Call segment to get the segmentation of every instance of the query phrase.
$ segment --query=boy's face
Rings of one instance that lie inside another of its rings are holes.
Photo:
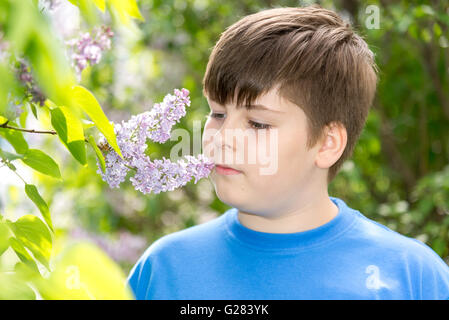
[[[215,167],[209,176],[215,188],[218,197],[221,201],[242,211],[270,217],[278,212],[286,212],[302,203],[307,203],[308,197],[315,197],[319,189],[324,187],[327,192],[327,185],[326,181],[327,171],[316,166],[315,160],[320,143],[308,151],[306,147],[307,135],[307,117],[301,108],[277,95],[275,88],[255,101],[253,105],[262,105],[270,110],[248,109],[244,107],[237,109],[235,104],[221,105],[207,98],[211,111],[206,122],[202,141],[204,154],[214,160],[215,164],[219,164],[238,169],[238,174],[226,175],[222,173]]]

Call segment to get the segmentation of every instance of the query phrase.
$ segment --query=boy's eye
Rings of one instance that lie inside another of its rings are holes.
[[[216,113],[212,113],[212,112],[208,115],[213,118],[218,118],[223,119],[220,117],[225,115],[224,114]]]
[[[259,123],[250,120],[248,121],[251,127],[257,130],[262,129],[270,129],[271,127],[271,125]],[[223,119],[223,118],[225,114],[211,112],[207,117],[209,117],[219,119]]]
[[[249,122],[252,127],[256,129],[270,129],[271,127],[271,125],[259,123],[255,122],[250,120]]]

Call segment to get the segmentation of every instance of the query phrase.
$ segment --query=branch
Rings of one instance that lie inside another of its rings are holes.
[[[43,131],[31,129],[26,129],[9,126],[6,124],[10,121],[8,119],[6,122],[0,125],[0,128],[4,128],[8,129],[21,131],[31,133],[35,133],[48,134],[57,135],[57,132],[55,131]],[[137,168],[123,164],[127,167],[132,170],[137,171]],[[89,142],[87,138],[83,138],[86,143],[90,143]],[[103,149],[103,146],[101,146],[97,145],[97,146],[100,150]]]
[[[50,134],[54,134],[52,135],[58,134],[54,131],[43,131],[31,129],[26,129],[15,127],[9,126],[5,124],[1,125],[0,126],[0,127],[8,129],[16,130],[31,133],[35,133]]]
[[[6,122],[0,125],[0,128],[4,128],[8,129],[21,131],[24,132],[31,133],[48,134],[57,135],[57,132],[55,131],[50,130],[50,131],[41,130],[27,129],[15,127],[13,127],[6,124],[10,121],[8,119]],[[87,138],[84,139],[85,142],[89,142]]]

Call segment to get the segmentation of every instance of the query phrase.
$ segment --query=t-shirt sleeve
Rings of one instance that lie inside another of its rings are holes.
[[[420,258],[421,272],[421,299],[426,300],[445,300],[449,299],[449,267],[443,259],[432,249],[427,245],[417,239],[413,239],[421,245],[423,250],[419,254]]]
[[[135,299],[140,300],[145,300],[151,272],[151,262],[148,255],[148,249],[139,259],[133,267],[130,272],[127,279],[127,283],[131,289],[134,295]]]

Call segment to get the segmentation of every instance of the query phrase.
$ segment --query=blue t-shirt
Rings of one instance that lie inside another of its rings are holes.
[[[306,231],[294,233],[269,233],[252,230],[242,225],[237,217],[238,209],[232,208],[213,220],[161,237],[147,249],[132,269],[127,280],[137,299],[177,299],[196,300],[209,299],[226,300],[233,299],[240,300],[343,299],[449,299],[449,267],[432,249],[420,241],[400,234],[366,217],[358,211],[351,208],[340,198],[329,197],[340,208],[337,216],[322,226]]]

